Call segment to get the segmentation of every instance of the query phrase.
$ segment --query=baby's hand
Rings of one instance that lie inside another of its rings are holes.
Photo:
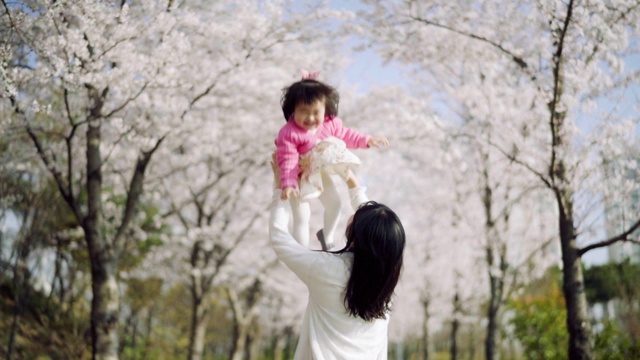
[[[367,145],[370,147],[381,148],[379,147],[387,146],[389,145],[389,141],[386,138],[382,137],[373,137],[368,140]]]
[[[286,200],[293,196],[296,197],[298,196],[298,191],[296,188],[292,187],[285,187],[282,192],[281,194],[281,198],[282,200]]]

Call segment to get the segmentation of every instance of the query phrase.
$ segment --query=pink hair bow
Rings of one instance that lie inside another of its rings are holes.
[[[311,73],[308,71],[304,69],[301,70],[302,80],[316,80],[319,75],[319,71],[311,72]]]

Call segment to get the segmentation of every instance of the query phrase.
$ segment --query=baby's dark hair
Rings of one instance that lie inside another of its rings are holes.
[[[300,103],[311,104],[320,100],[325,100],[325,117],[334,117],[338,115],[339,95],[337,91],[332,87],[317,80],[306,79],[294,83],[282,90],[281,104],[285,121],[288,121],[293,114],[295,110],[296,105]]]

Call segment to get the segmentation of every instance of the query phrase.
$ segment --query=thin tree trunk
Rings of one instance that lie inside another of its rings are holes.
[[[485,350],[485,359],[494,360],[500,358],[498,349],[500,329],[500,313],[504,298],[505,286],[505,279],[509,266],[506,256],[507,250],[507,243],[501,238],[500,234],[508,234],[510,210],[507,204],[509,204],[510,188],[508,184],[504,187],[504,200],[505,207],[500,218],[495,218],[493,213],[494,199],[492,184],[490,180],[490,168],[489,153],[482,153],[482,164],[483,168],[482,175],[483,187],[482,198],[485,220],[484,228],[486,240],[486,259],[489,282],[489,302],[487,310],[487,328],[484,346]],[[497,219],[502,221],[503,227],[502,232],[498,232],[498,223]]]
[[[14,305],[14,310],[11,328],[9,335],[6,357],[7,360],[12,359],[16,339],[19,329],[19,323],[24,311],[26,300],[30,298],[31,292],[30,278],[31,276],[28,266],[28,259],[32,249],[33,234],[37,231],[36,227],[41,215],[39,210],[40,206],[36,199],[29,196],[25,199],[28,204],[26,210],[22,215],[22,224],[17,236],[15,262],[13,269]]]
[[[248,360],[257,360],[260,356],[260,351],[262,347],[263,334],[263,330],[259,323],[253,320],[247,339],[246,353],[248,356]]]
[[[423,309],[423,328],[421,346],[422,344],[422,360],[429,360],[429,329],[428,325],[429,315],[429,298],[425,297],[422,301]]]
[[[286,341],[287,339],[286,334],[277,334],[273,342],[274,344],[274,360],[283,360],[284,352],[286,345]]]
[[[91,328],[93,351],[93,358],[97,360],[112,360],[118,358],[118,342],[117,325],[118,319],[119,297],[118,287],[116,273],[116,266],[111,251],[103,247],[99,247],[95,244],[91,244],[90,248],[92,279],[92,288],[93,294],[91,314]],[[93,235],[88,235],[88,241],[93,243],[98,242]]]
[[[93,295],[91,313],[91,330],[94,360],[113,360],[118,359],[118,337],[117,328],[119,305],[119,295],[117,279],[117,261],[112,244],[108,243],[103,237],[100,230],[102,225],[101,202],[102,165],[100,152],[101,134],[101,120],[92,113],[87,128],[87,206],[88,212],[83,222],[83,226],[90,257]],[[94,94],[95,89],[90,88],[91,97],[95,99],[102,98]],[[102,105],[96,105],[95,109]]]
[[[459,296],[457,290],[454,299],[454,308],[452,326],[451,330],[450,347],[450,360],[457,360],[458,352],[458,348],[457,341],[459,326],[459,319],[461,311],[461,306]]]
[[[554,193],[558,207],[559,219],[559,229],[562,253],[563,271],[563,291],[567,312],[567,326],[569,333],[568,355],[570,360],[593,360],[593,350],[591,342],[591,328],[589,322],[580,254],[576,239],[573,214],[574,209],[573,200],[574,192],[567,173],[564,157],[565,151],[571,139],[567,139],[566,118],[566,111],[562,110],[563,80],[562,66],[565,60],[563,56],[565,42],[572,19],[575,0],[569,0],[566,6],[567,11],[562,21],[562,27],[554,31],[554,42],[555,49],[552,60],[553,86],[552,98],[549,103],[550,118],[549,123],[551,135],[551,157],[548,172],[551,179],[549,184]]]
[[[500,248],[496,250],[492,245],[491,250],[487,249],[487,258],[492,257],[493,259],[489,264],[489,273],[490,295],[487,313],[487,331],[485,341],[485,358],[488,360],[494,360],[499,358],[499,353],[497,347],[500,330],[500,310],[503,301],[506,271],[508,266],[506,260],[506,245],[502,244]],[[494,261],[499,261],[499,273],[492,273],[491,269],[495,267]],[[496,252],[498,253],[497,258],[494,258]]]
[[[468,345],[469,349],[468,359],[470,360],[474,360],[475,358],[476,347],[475,344],[476,341],[475,336],[475,329],[472,325],[469,330],[469,341]]]
[[[496,273],[495,269],[497,254],[496,248],[499,241],[496,229],[496,224],[494,220],[492,211],[493,207],[493,193],[490,182],[489,175],[489,164],[488,153],[483,153],[483,169],[482,173],[483,185],[482,198],[484,210],[485,222],[484,227],[486,240],[485,251],[485,258],[487,266],[490,287],[489,298],[489,302],[487,312],[487,328],[485,342],[485,356],[487,360],[494,360],[496,357],[495,350],[497,341],[498,329],[498,322],[497,318],[502,296],[502,273]]]
[[[487,360],[491,360],[496,359],[496,347],[498,331],[498,325],[497,320],[500,300],[497,296],[497,289],[499,280],[492,276],[490,276],[490,286],[491,296],[490,296],[487,316],[488,320],[487,328],[487,332],[485,340],[485,356]]]
[[[570,193],[558,191],[558,199],[560,203],[560,219],[559,223],[563,268],[563,293],[565,298],[567,313],[567,326],[569,333],[569,359],[576,360],[593,360],[593,351],[591,341],[591,328],[588,316],[588,308],[585,291],[581,260],[576,240],[576,232],[573,223],[572,211],[573,207]]]
[[[192,315],[191,328],[190,335],[189,354],[188,356],[189,360],[201,360],[204,347],[206,331],[208,308],[203,302],[202,294],[193,292]]]
[[[27,267],[27,258],[30,252],[31,240],[30,235],[26,235],[17,248],[13,282],[14,288],[14,310],[12,324],[9,336],[6,358],[8,360],[12,359],[13,352],[15,344],[15,339],[18,332],[18,326],[21,315],[22,316],[24,305],[24,299],[27,298],[29,282],[29,273]],[[25,216],[25,221],[29,221],[27,216]]]
[[[247,326],[241,326],[243,325],[237,326],[237,324],[234,328],[232,340],[232,347],[230,353],[229,360],[242,360],[245,349],[246,342],[247,338],[248,328]]]
[[[209,277],[203,276],[201,272],[192,272],[191,279],[192,309],[192,315],[188,360],[200,360],[204,349],[204,345],[209,308],[206,297],[209,293],[210,285],[212,281]],[[202,241],[197,241],[193,247],[191,257],[191,265],[193,269],[202,269],[206,266],[207,260],[207,256],[206,252],[202,247]]]
[[[148,310],[148,315],[146,321],[146,332],[143,341],[144,345],[143,349],[142,358],[144,360],[149,358],[148,355],[152,342],[151,341],[153,330],[152,326],[156,308],[155,302]]]
[[[562,28],[558,34],[556,49],[553,59],[553,70],[554,82],[553,97],[549,104],[550,116],[549,122],[552,142],[549,175],[552,180],[550,184],[555,196],[558,208],[559,218],[559,229],[562,253],[563,271],[563,291],[567,312],[567,326],[569,333],[569,344],[568,355],[571,360],[593,360],[593,351],[591,341],[591,330],[589,322],[580,254],[576,239],[577,237],[573,215],[574,208],[573,201],[573,189],[567,174],[566,165],[563,156],[565,148],[568,144],[566,124],[566,111],[559,111],[563,90],[563,76],[561,70],[563,63],[563,49],[566,33],[572,18],[572,12],[574,5],[574,1],[570,0],[567,6],[567,11]]]
[[[232,309],[233,317],[233,332],[232,347],[230,353],[229,359],[234,360],[241,360],[243,359],[248,335],[255,316],[255,308],[261,295],[261,283],[259,279],[256,279],[253,284],[248,290],[246,294],[246,300],[247,304],[245,312],[243,311],[241,302],[236,292],[233,288],[227,287],[226,290],[227,296]]]
[[[291,327],[287,327],[285,331],[286,337],[285,358],[288,359],[293,358],[294,354],[295,354],[296,342],[296,338],[294,335],[293,329]]]
[[[229,360],[242,360],[246,345],[246,342],[249,330],[251,317],[249,314],[243,314],[240,303],[240,301],[234,289],[226,288],[227,295],[232,308],[233,316],[232,348],[230,349]]]

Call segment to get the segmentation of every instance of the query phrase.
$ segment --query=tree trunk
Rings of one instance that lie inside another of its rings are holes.
[[[231,350],[229,353],[229,360],[242,360],[246,345],[247,341],[247,336],[249,333],[249,325],[242,322],[234,322],[233,329],[233,337],[231,340]]]
[[[563,273],[563,291],[567,312],[567,326],[569,333],[568,355],[570,360],[593,360],[593,351],[591,341],[591,330],[588,316],[581,261],[580,255],[576,240],[576,230],[574,226],[573,211],[573,198],[574,194],[565,162],[566,147],[571,141],[567,134],[568,130],[565,125],[566,117],[566,111],[561,109],[564,82],[562,68],[565,60],[563,54],[566,35],[572,20],[575,1],[570,0],[566,5],[567,11],[562,23],[562,27],[553,32],[555,52],[552,59],[553,85],[552,98],[549,103],[550,117],[549,121],[551,136],[551,159],[548,171],[551,181],[547,183],[553,191],[558,206],[559,220],[559,229],[562,253]]]
[[[252,321],[252,324],[247,338],[246,345],[246,354],[248,354],[248,360],[256,360],[260,358],[262,347],[263,349],[262,339],[263,341],[263,329],[256,321]]]
[[[233,334],[232,341],[232,347],[230,353],[229,360],[242,360],[244,354],[248,332],[249,326],[242,324],[234,324]]]
[[[274,344],[274,355],[273,359],[276,360],[283,360],[284,358],[284,352],[286,344],[286,340],[287,340],[286,334],[277,334],[273,342]]]
[[[119,302],[119,294],[115,267],[112,263],[111,254],[107,254],[107,250],[95,250],[94,246],[94,250],[90,250],[92,261],[91,265],[92,277],[92,288],[93,294],[91,314],[91,327],[93,351],[93,360],[111,360],[118,359],[118,336],[117,329]],[[96,260],[99,258],[103,260]]]
[[[423,308],[423,329],[421,345],[422,345],[422,360],[429,360],[429,330],[428,326],[429,314],[429,299],[425,298],[422,302]]]
[[[487,331],[485,341],[485,359],[490,360],[499,359],[499,351],[497,347],[500,330],[500,311],[504,295],[505,277],[508,266],[506,260],[506,245],[503,243],[499,249],[492,248],[487,255],[493,257],[497,251],[497,258],[492,261],[489,272],[490,296],[487,312]],[[496,267],[493,261],[499,261],[499,272],[493,274],[491,269]]]
[[[468,346],[469,350],[468,357],[469,360],[473,360],[475,359],[476,349],[475,342],[476,344],[475,332],[475,328],[472,326],[470,326],[469,331],[469,339]]]
[[[191,275],[192,313],[192,317],[189,344],[189,360],[201,360],[204,346],[209,309],[209,305],[206,301],[206,297],[209,295],[211,283],[213,282],[213,278],[203,275],[201,270],[205,268],[207,264],[207,253],[203,248],[202,241],[198,240],[193,246],[190,260],[192,268],[201,271],[193,271]]]
[[[498,331],[498,317],[499,303],[500,299],[497,298],[495,294],[498,280],[490,276],[491,297],[489,301],[488,311],[487,318],[488,316],[487,332],[485,342],[485,355],[487,360],[491,360],[496,359],[496,347]]]
[[[204,304],[202,295],[192,290],[193,297],[191,329],[190,333],[189,354],[188,356],[189,360],[201,360],[204,348],[204,344],[206,332],[208,309],[205,303]]]
[[[12,359],[15,342],[18,333],[19,321],[23,313],[24,299],[28,298],[30,293],[29,288],[29,273],[27,261],[31,248],[31,233],[24,235],[24,240],[20,242],[17,248],[16,259],[14,269],[13,285],[14,287],[14,311],[7,349],[6,358],[8,360]],[[25,222],[30,221],[29,216],[25,215],[24,220]]]
[[[573,207],[571,192],[557,190],[560,210],[559,222],[563,269],[563,291],[565,299],[567,312],[567,326],[569,333],[569,359],[576,360],[593,360],[593,353],[591,341],[591,328],[588,316],[588,307],[585,294],[582,265],[576,240],[576,232],[573,223],[572,211]]]
[[[295,354],[296,344],[297,346],[296,337],[292,327],[288,326],[285,331],[286,337],[285,358],[288,359],[293,358]]]
[[[101,139],[101,126],[100,119],[92,116],[87,129],[87,215],[83,222],[83,226],[91,263],[92,285],[93,296],[91,314],[91,330],[94,360],[113,360],[118,359],[118,339],[117,326],[119,306],[119,295],[117,279],[117,260],[115,256],[113,247],[104,239],[100,231],[102,223],[101,208],[101,185],[102,181],[100,145]]]
[[[233,332],[232,347],[230,353],[229,359],[234,360],[242,360],[245,352],[246,343],[253,320],[256,314],[255,309],[261,295],[261,281],[257,278],[246,293],[246,310],[243,311],[241,302],[234,288],[226,287],[227,296],[233,313]]]
[[[452,326],[451,330],[450,347],[450,360],[457,360],[458,350],[457,341],[459,325],[459,320],[461,306],[457,290],[454,299],[454,308]]]
[[[483,153],[483,165],[482,178],[483,184],[482,197],[485,220],[484,228],[486,241],[485,250],[485,257],[490,288],[489,296],[489,302],[487,312],[487,329],[485,341],[485,359],[492,360],[496,359],[496,355],[495,351],[499,327],[498,320],[498,312],[502,300],[503,280],[504,273],[495,271],[496,265],[496,261],[499,257],[499,252],[496,247],[500,243],[497,233],[492,211],[493,207],[493,193],[490,182],[489,175],[489,164],[488,153]],[[501,271],[504,264],[501,263]]]
[[[142,360],[148,359],[148,355],[150,348],[152,344],[151,340],[153,331],[153,323],[156,307],[156,303],[149,308],[148,315],[146,321],[146,330],[143,341],[144,345],[142,355]]]

